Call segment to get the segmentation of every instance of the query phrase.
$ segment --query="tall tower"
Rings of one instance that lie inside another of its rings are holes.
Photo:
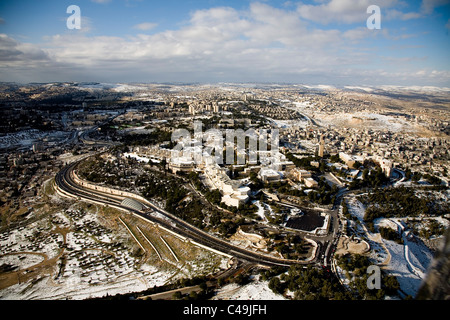
[[[220,112],[220,108],[217,102],[214,102],[213,105],[213,112],[216,113]]]
[[[195,106],[191,104],[189,106],[189,113],[193,115],[195,115],[196,111],[195,113]]]
[[[324,137],[322,134],[320,139],[319,146],[318,156],[322,158],[324,154],[324,150],[325,146]]]

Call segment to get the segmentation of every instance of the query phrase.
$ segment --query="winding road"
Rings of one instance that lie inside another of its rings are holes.
[[[304,265],[311,264],[317,264],[317,255],[312,260],[308,261],[282,259],[248,250],[232,244],[224,240],[214,236],[187,223],[179,218],[156,206],[148,202],[145,203],[146,209],[141,211],[122,205],[123,196],[114,195],[97,190],[88,189],[78,184],[74,181],[72,172],[82,160],[80,160],[64,167],[55,177],[55,181],[59,194],[76,199],[114,207],[121,210],[129,212],[146,220],[159,225],[179,235],[189,239],[193,242],[200,245],[211,249],[228,256],[232,256],[244,261],[246,261],[267,267],[278,266],[289,266],[295,264],[300,264]],[[164,218],[159,218],[152,214],[153,211]]]

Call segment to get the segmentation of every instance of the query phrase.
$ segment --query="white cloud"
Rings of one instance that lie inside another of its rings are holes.
[[[365,26],[344,31],[333,29],[324,30],[311,27],[295,9],[278,9],[263,3],[252,3],[247,10],[240,11],[229,7],[223,7],[194,11],[187,22],[180,29],[125,37],[99,36],[90,36],[86,33],[67,33],[47,37],[41,46],[21,43],[5,35],[0,36],[0,70],[25,76],[25,70],[43,77],[54,77],[62,81],[237,81],[342,82],[346,84],[376,81],[382,83],[391,76],[401,74],[394,69],[402,67],[407,71],[401,73],[403,80],[408,72],[412,74],[418,70],[409,59],[400,60],[386,71],[383,66],[383,57],[379,57],[379,52],[360,46],[360,42],[381,37],[392,37],[386,27],[378,33],[370,32]],[[156,25],[146,22],[133,27],[139,30],[149,30]],[[437,77],[425,74],[423,78],[442,81]],[[330,5],[332,1],[320,4],[334,10]],[[410,79],[419,79],[417,74]],[[346,1],[333,1],[342,4]]]
[[[205,77],[221,76],[226,77],[235,77],[240,74],[258,79],[261,74],[275,74],[282,78],[283,73],[293,76],[299,73],[317,73],[324,72],[331,67],[339,69],[343,65],[359,60],[349,52],[347,57],[338,57],[337,52],[344,39],[339,30],[330,30],[308,29],[306,23],[300,20],[295,12],[277,9],[265,4],[255,3],[246,11],[240,12],[234,9],[225,7],[193,12],[189,23],[178,30],[169,30],[151,35],[141,34],[129,38],[115,37],[89,37],[81,34],[67,34],[50,37],[45,45],[51,58],[58,63],[93,69],[103,67],[123,72],[124,66],[141,74],[147,72],[152,75],[156,72],[167,74],[185,72],[191,75],[199,74]],[[329,49],[333,43],[337,49]]]
[[[81,29],[74,31],[80,33],[89,33],[95,30],[93,20],[89,17],[85,15],[82,15],[81,18]]]
[[[111,0],[90,0],[93,2],[101,4],[105,4],[111,2]]]
[[[343,32],[343,37],[351,41],[357,41],[374,37],[375,33],[371,30],[370,30],[366,27],[360,27],[358,28],[353,29]]]
[[[427,14],[431,14],[434,10],[436,8],[441,6],[450,4],[450,0],[423,0],[421,5],[421,9],[423,13]]]
[[[49,58],[45,52],[37,46],[31,44],[21,43],[9,37],[5,34],[0,34],[0,66],[10,66],[25,65],[32,66],[42,62],[49,61]]]
[[[156,23],[146,22],[142,23],[141,23],[134,26],[133,28],[136,29],[144,31],[147,31],[155,28],[157,25]]]
[[[422,14],[415,12],[410,12],[406,13],[399,11],[395,9],[391,9],[386,11],[385,19],[388,20],[400,19],[401,20],[407,20],[414,19],[422,17]]]
[[[368,19],[367,8],[371,5],[378,5],[382,12],[387,9],[399,3],[397,0],[380,0],[376,1],[372,0],[332,0],[318,5],[310,5],[300,4],[297,9],[298,12],[302,18],[316,22],[326,24],[334,22],[349,24],[360,22],[364,22]]]

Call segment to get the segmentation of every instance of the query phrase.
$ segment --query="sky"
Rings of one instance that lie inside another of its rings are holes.
[[[93,82],[120,83],[181,82],[196,83],[245,82],[375,86],[380,85],[425,86],[450,87],[450,0],[314,0],[310,1],[242,0],[171,0],[157,1],[135,0],[39,0],[1,0],[0,5],[0,82]],[[71,4],[80,7],[80,29],[69,29],[66,22],[74,16],[66,10]],[[379,20],[370,20],[375,12],[366,10],[373,4],[380,8]],[[368,29],[368,21],[380,21],[379,29]]]

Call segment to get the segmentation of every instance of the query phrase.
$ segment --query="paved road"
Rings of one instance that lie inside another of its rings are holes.
[[[149,213],[132,209],[122,205],[120,197],[94,190],[84,188],[76,184],[71,177],[71,172],[79,162],[75,162],[63,168],[56,176],[55,181],[59,189],[65,193],[81,200],[93,201],[100,204],[109,205],[124,210],[128,211],[147,220],[158,224],[180,235],[193,240],[200,244],[234,257],[250,262],[266,266],[288,266],[294,264],[310,264],[316,261],[301,261],[278,258],[258,253],[233,245],[226,241],[213,236],[189,224],[169,213],[153,205],[149,209],[163,215],[167,219],[159,219]]]
[[[193,291],[198,292],[202,291],[201,290],[199,285],[195,285],[197,286],[193,286],[175,289],[158,293],[144,296],[136,298],[139,300],[149,300],[147,299],[156,300],[171,300],[173,299],[173,295],[175,292],[179,292],[183,294],[188,294]]]

